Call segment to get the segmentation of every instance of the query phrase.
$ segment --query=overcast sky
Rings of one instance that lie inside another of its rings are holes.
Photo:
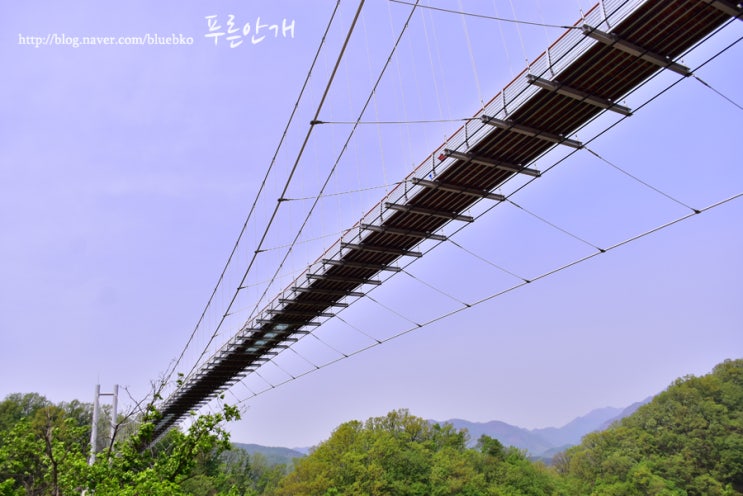
[[[0,103],[0,393],[39,392],[54,401],[92,400],[94,386],[124,385],[138,399],[166,372],[205,313],[179,369],[187,372],[206,347],[256,249],[305,136],[358,4],[341,5],[258,204],[212,305],[203,311],[267,172],[335,4],[329,0],[110,2],[31,1],[2,3],[0,57],[4,64]],[[231,427],[237,442],[306,447],[325,439],[338,424],[408,407],[414,415],[436,419],[500,420],[528,428],[559,426],[599,406],[623,407],[661,391],[680,375],[708,373],[718,361],[743,356],[743,202],[742,198],[273,389],[256,377],[234,387],[225,400],[244,406],[243,420]],[[604,248],[687,214],[690,210],[646,187],[582,149],[512,197],[522,207],[573,234],[569,236],[508,203],[497,206],[451,238],[477,257],[446,241],[413,264],[371,293],[376,301],[360,300],[334,318],[317,330],[322,341],[348,354],[371,343],[360,331],[382,339],[513,286],[520,281],[481,259],[530,279],[596,251],[573,236]],[[340,152],[352,126],[338,123],[315,127],[288,191],[276,217],[230,314],[209,346],[207,356],[314,260],[461,125],[459,121],[422,124],[361,125],[344,153]],[[473,115],[565,30],[505,23],[420,9],[414,15],[362,121],[458,120]],[[591,143],[590,148],[608,161],[696,209],[743,192],[743,166],[739,142],[743,112],[695,79],[688,78]],[[330,122],[355,121],[411,9],[405,4],[371,0],[365,5],[319,119]],[[436,6],[557,25],[572,24],[592,5],[585,1],[479,2],[436,2]],[[742,103],[743,47],[736,45],[699,70],[697,75],[727,97]],[[280,364],[293,375],[341,356],[319,341],[310,339]],[[694,68],[743,35],[743,23],[737,21],[682,60]],[[187,41],[178,45],[73,45],[86,37],[156,37]],[[276,269],[313,202],[300,199],[314,196],[337,161],[336,169],[299,240],[276,277]],[[636,109],[679,77],[664,73],[622,103]],[[230,14],[247,35],[231,40],[209,37],[211,21],[226,29]],[[586,141],[620,119],[606,114],[575,137]],[[544,170],[573,150],[556,150],[533,165]],[[262,376],[277,384],[288,377],[269,365]],[[35,46],[34,36],[56,44]]]

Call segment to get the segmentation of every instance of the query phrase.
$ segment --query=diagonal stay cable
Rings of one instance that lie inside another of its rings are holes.
[[[740,110],[743,110],[743,106],[742,106],[721,92],[715,88],[695,74],[691,75],[698,81],[706,87],[727,101]]]
[[[261,375],[257,370],[252,372],[254,373],[267,384],[270,386],[267,390],[260,391],[264,392],[271,389],[274,389],[282,384],[286,383],[284,382],[288,382],[292,379],[279,383],[275,385],[269,381],[262,375]]]
[[[423,325],[411,319],[399,312],[369,295],[367,293],[366,298],[380,306],[391,313],[413,324],[418,328],[423,326]]]
[[[347,358],[349,355],[346,354],[328,343],[322,339],[314,333],[309,334],[309,335],[324,345],[340,355],[342,355],[342,358]]]
[[[296,379],[296,377],[275,361],[277,360],[271,360],[267,363],[270,363],[276,367],[284,373],[293,379]]]
[[[339,315],[335,315],[335,319],[336,318],[343,323],[354,330],[361,334],[378,343],[382,343],[379,339],[364,331],[358,327],[352,324],[345,319],[343,318]]]
[[[525,282],[530,282],[529,280],[512,272],[509,270],[495,263],[472,251],[453,240],[451,236],[446,239],[455,246],[460,249],[477,259],[517,279],[519,279]]]
[[[506,201],[522,211],[542,222],[574,239],[599,251],[604,251],[604,249],[586,240],[563,228],[553,223],[515,202],[509,198],[507,198]]]
[[[249,391],[253,394],[252,395],[251,397],[257,396],[257,395],[250,387],[245,384],[244,379],[240,379],[238,382]]]
[[[470,307],[470,304],[444,291],[416,276],[406,269],[402,269],[402,272],[409,276],[414,280],[426,286],[436,292],[466,307]]]
[[[308,359],[298,352],[292,347],[289,347],[288,350],[293,352],[303,360],[312,366],[316,369],[320,367]]]
[[[603,162],[639,183],[672,201],[698,214],[698,210],[672,196],[632,174],[613,163],[585,145],[584,147],[587,151]]]

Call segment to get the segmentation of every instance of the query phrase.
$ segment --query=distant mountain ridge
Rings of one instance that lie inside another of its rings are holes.
[[[571,446],[579,444],[583,436],[591,432],[603,430],[607,428],[613,423],[633,413],[640,406],[649,402],[653,397],[649,397],[644,400],[633,404],[625,408],[606,407],[593,410],[585,415],[577,418],[559,428],[553,427],[534,429],[527,429],[499,421],[493,421],[481,423],[458,419],[451,419],[444,421],[431,420],[431,422],[442,424],[448,423],[459,429],[467,429],[473,445],[484,434],[496,439],[506,446],[513,446],[527,451],[530,457],[550,459],[555,454]]]
[[[597,430],[604,430],[611,426],[613,422],[620,420],[625,417],[632,415],[638,408],[652,401],[653,396],[651,396],[642,401],[634,403],[626,408],[615,418],[610,420],[603,425]]]
[[[261,454],[269,465],[276,465],[283,464],[288,466],[292,466],[292,460],[296,458],[301,458],[307,455],[306,454],[293,449],[282,447],[268,447],[255,444],[249,444],[233,442],[232,445],[236,448],[243,449],[250,455]]]
[[[534,429],[528,429],[512,425],[501,421],[473,422],[461,419],[451,419],[444,421],[428,420],[432,423],[450,424],[457,429],[467,429],[473,446],[483,434],[499,440],[504,446],[512,446],[524,450],[533,459],[551,460],[554,455],[580,443],[582,437],[589,433],[606,429],[613,423],[632,414],[641,406],[651,401],[652,396],[624,408],[605,407],[593,410],[559,428],[553,427]],[[233,443],[234,446],[245,450],[250,454],[261,453],[270,465],[281,464],[291,465],[294,458],[300,458],[308,454],[312,448],[299,448],[267,447],[255,444]]]

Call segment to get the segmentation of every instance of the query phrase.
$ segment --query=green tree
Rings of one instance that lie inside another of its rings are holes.
[[[176,495],[195,494],[199,479],[210,488],[205,494],[217,494],[225,484],[226,479],[220,468],[222,461],[219,454],[230,448],[229,437],[222,424],[240,417],[236,407],[225,406],[222,412],[193,418],[190,427],[184,432],[175,429],[168,432],[160,442],[153,443],[154,423],[160,416],[150,404],[144,417],[139,418],[134,433],[101,452],[92,466],[87,463],[89,447],[91,410],[90,405],[76,401],[54,405],[41,396],[36,394],[24,395],[15,394],[7,397],[0,406],[0,496],[58,496],[79,493],[86,488],[98,495]]]
[[[38,394],[14,394],[8,396],[0,405],[0,424],[3,429],[0,433],[0,479],[3,488],[1,494],[51,495],[55,496],[73,492],[78,486],[79,478],[76,471],[71,469],[85,459],[85,455],[89,433],[88,420],[74,415],[78,405],[62,404],[57,407]]]
[[[152,447],[155,421],[159,418],[159,414],[151,405],[141,421],[138,431],[128,438],[116,444],[113,450],[104,450],[91,468],[78,467],[81,472],[87,472],[87,487],[99,496],[116,495],[140,495],[149,494],[166,496],[188,494],[182,485],[198,475],[196,468],[199,462],[230,449],[229,434],[223,428],[222,423],[239,419],[239,409],[225,404],[222,412],[194,417],[186,433],[176,429],[170,430],[163,439]]]
[[[743,360],[728,360],[718,365],[711,374],[701,377],[684,377],[674,382],[670,387],[632,415],[606,431],[587,435],[581,445],[570,449],[556,460],[557,470],[566,477],[566,484],[579,494],[675,495],[702,496],[718,494],[723,495],[743,495]]]
[[[554,475],[541,465],[534,465],[518,450],[505,448],[497,441],[487,437],[480,439],[479,450],[467,448],[467,431],[458,431],[450,425],[433,425],[423,419],[410,415],[407,410],[396,410],[383,417],[372,418],[364,423],[353,421],[340,425],[327,441],[318,446],[309,456],[297,462],[295,470],[282,480],[273,495],[328,495],[332,494],[395,495],[533,495],[553,494],[556,485]]]
[[[21,419],[30,417],[39,409],[52,404],[44,397],[36,393],[22,394],[18,393],[14,393],[7,396],[0,404],[0,433],[8,431]],[[0,446],[4,439],[0,437]]]

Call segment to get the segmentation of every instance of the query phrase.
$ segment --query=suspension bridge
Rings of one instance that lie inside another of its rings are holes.
[[[156,435],[161,435],[189,414],[312,332],[342,309],[365,296],[365,288],[383,284],[385,274],[401,272],[400,259],[420,259],[425,253],[418,246],[426,240],[444,241],[443,227],[450,223],[471,224],[477,219],[467,213],[477,202],[503,202],[509,199],[496,190],[517,176],[537,181],[543,172],[534,167],[538,159],[557,146],[581,150],[586,144],[571,137],[603,113],[609,112],[628,119],[634,112],[622,102],[625,97],[663,70],[675,73],[680,79],[695,77],[694,68],[685,66],[678,60],[743,14],[742,5],[726,0],[627,1],[605,0],[594,6],[521,73],[471,117],[442,145],[425,157],[415,169],[288,286],[249,320],[203,364],[184,377],[178,387],[159,405],[163,416],[156,426]],[[323,126],[322,120],[313,120],[311,126]]]

